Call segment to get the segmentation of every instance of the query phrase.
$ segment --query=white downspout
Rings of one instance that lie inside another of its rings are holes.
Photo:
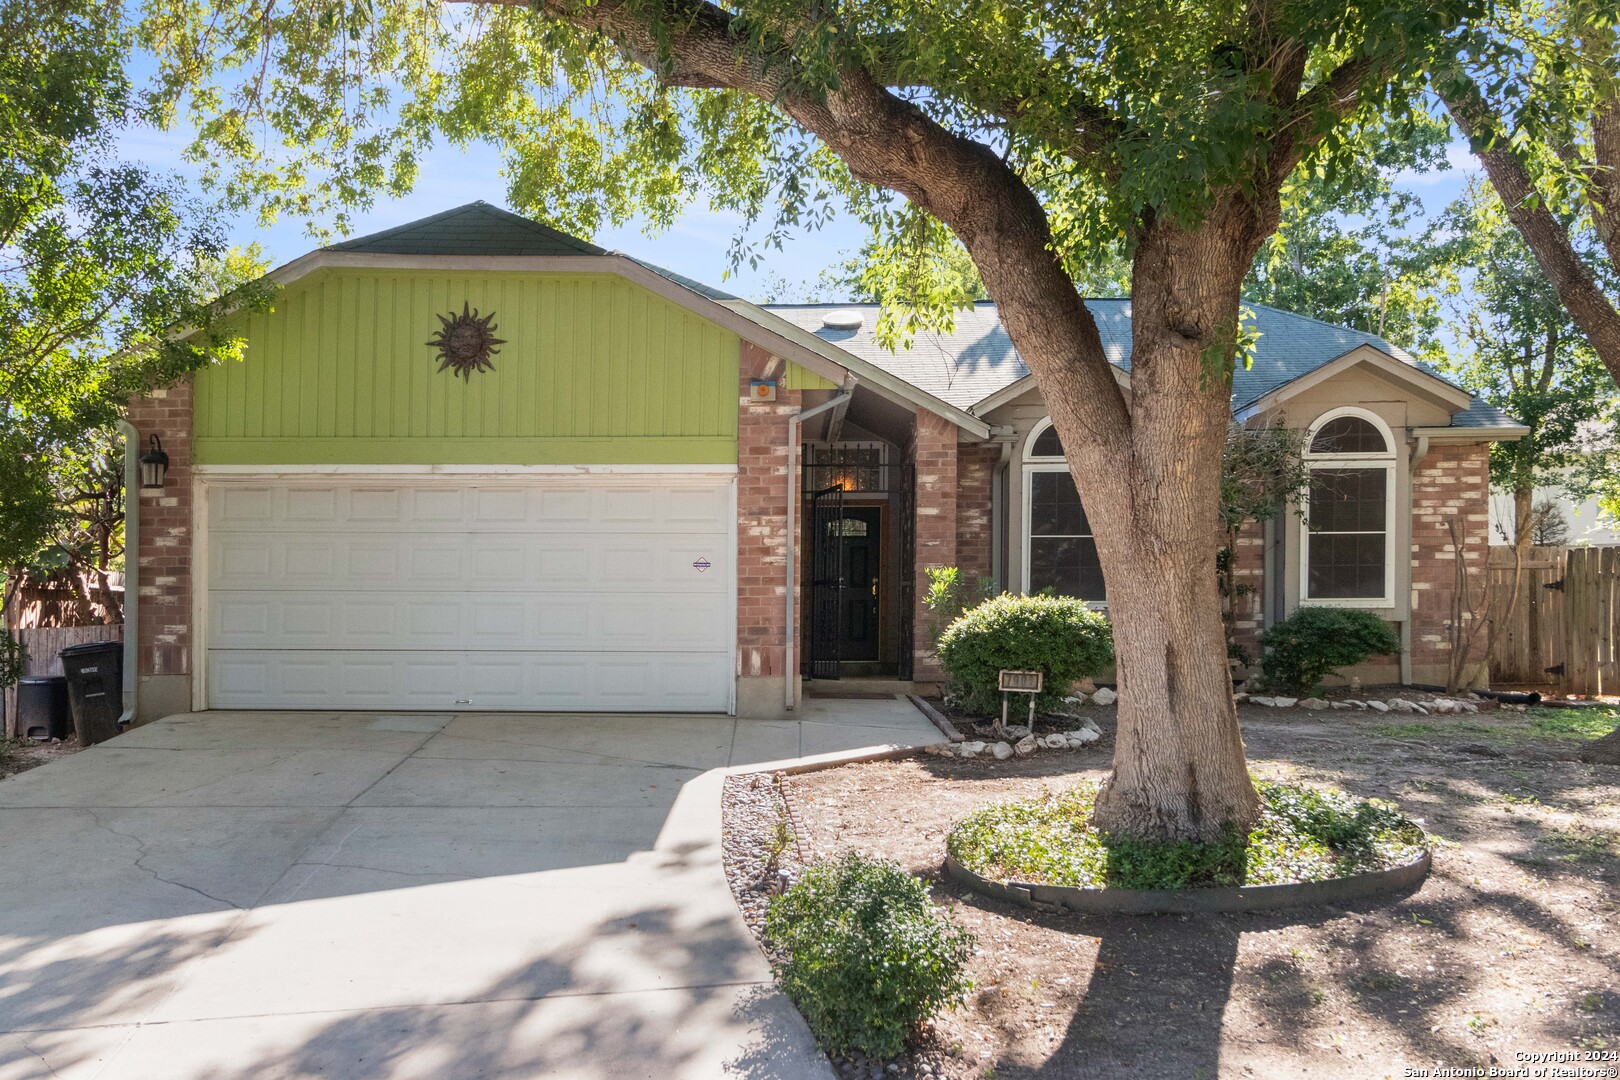
[[[121,728],[134,723],[137,713],[138,612],[139,574],[140,437],[136,428],[125,419],[119,419],[116,425],[124,439],[125,581],[123,617],[122,689],[124,709],[117,722]]]
[[[793,414],[789,419],[786,488],[787,499],[785,553],[784,709],[790,712],[796,709],[796,679],[794,662],[796,641],[795,626],[795,568],[797,560],[796,530],[797,492],[800,429],[803,421],[847,403],[856,383],[855,376],[846,376],[844,387],[838,395],[813,408]]]

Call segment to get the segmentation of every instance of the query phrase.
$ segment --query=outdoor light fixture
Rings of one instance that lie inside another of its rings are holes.
[[[154,433],[150,437],[151,449],[139,459],[141,474],[141,489],[146,490],[161,490],[164,486],[165,477],[169,464],[169,457],[163,450],[158,436]]]

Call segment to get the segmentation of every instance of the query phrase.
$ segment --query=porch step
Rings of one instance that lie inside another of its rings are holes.
[[[805,696],[817,698],[891,698],[896,695],[919,693],[919,685],[922,690],[932,689],[929,684],[920,684],[907,680],[873,677],[849,677],[833,680],[818,679],[808,680],[803,684]]]

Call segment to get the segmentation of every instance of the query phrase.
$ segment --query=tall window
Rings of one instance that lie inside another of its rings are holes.
[[[1029,593],[1049,588],[1061,595],[1099,602],[1105,599],[1104,581],[1092,533],[1055,429],[1048,419],[1034,430],[1026,448],[1024,470],[1024,590]]]
[[[1358,410],[1338,409],[1323,416],[1311,430],[1306,455],[1310,478],[1303,536],[1303,598],[1308,602],[1350,605],[1389,605],[1393,603],[1395,456],[1390,431],[1378,417]]]

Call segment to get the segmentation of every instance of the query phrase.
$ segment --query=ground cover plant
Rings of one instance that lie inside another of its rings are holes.
[[[1620,964],[1620,770],[1576,760],[1582,737],[1541,730],[1537,710],[1415,717],[1433,730],[1418,737],[1383,737],[1388,715],[1241,706],[1245,741],[1258,778],[1334,788],[1396,803],[1434,839],[1434,868],[1419,889],[1341,905],[1284,911],[1175,916],[1079,915],[1036,911],[978,894],[943,873],[946,835],[961,819],[993,802],[1037,799],[1046,791],[1106,776],[1114,726],[1111,711],[1096,712],[1105,734],[1095,758],[1039,755],[1002,761],[932,757],[862,764],[787,779],[803,854],[814,862],[855,850],[894,861],[934,884],[933,899],[979,941],[965,973],[975,985],[960,1007],[937,1015],[899,1062],[899,1078],[1058,1080],[1151,1076],[1244,1080],[1299,1076],[1359,1080],[1444,1064],[1485,1068],[1529,1046],[1600,1052],[1620,1050],[1620,1003],[1612,974]],[[868,1080],[871,1063],[834,1060],[844,1080]]]
[[[1002,669],[1043,671],[1044,689],[1035,702],[1039,710],[1056,711],[1073,683],[1102,672],[1114,658],[1109,621],[1078,599],[1054,596],[1001,594],[966,611],[941,633],[936,651],[941,664],[950,677],[953,694],[965,709],[981,713],[999,713],[998,675]]]
[[[997,803],[969,815],[952,828],[945,845],[951,857],[983,876],[1082,888],[1177,889],[1319,881],[1410,864],[1424,852],[1428,841],[1421,828],[1388,803],[1302,785],[1257,781],[1263,809],[1248,833],[1234,832],[1222,841],[1204,844],[1184,841],[1158,842],[1105,834],[1090,823],[1098,784],[1088,781],[1033,799]]]
[[[962,970],[973,948],[972,936],[958,929],[932,903],[927,885],[894,863],[853,853],[809,868],[799,881],[771,904],[765,920],[765,939],[783,955],[777,971],[785,990],[803,1014],[819,1043],[830,1052],[858,1051],[882,1059],[898,1054],[921,1023],[970,989]]]

